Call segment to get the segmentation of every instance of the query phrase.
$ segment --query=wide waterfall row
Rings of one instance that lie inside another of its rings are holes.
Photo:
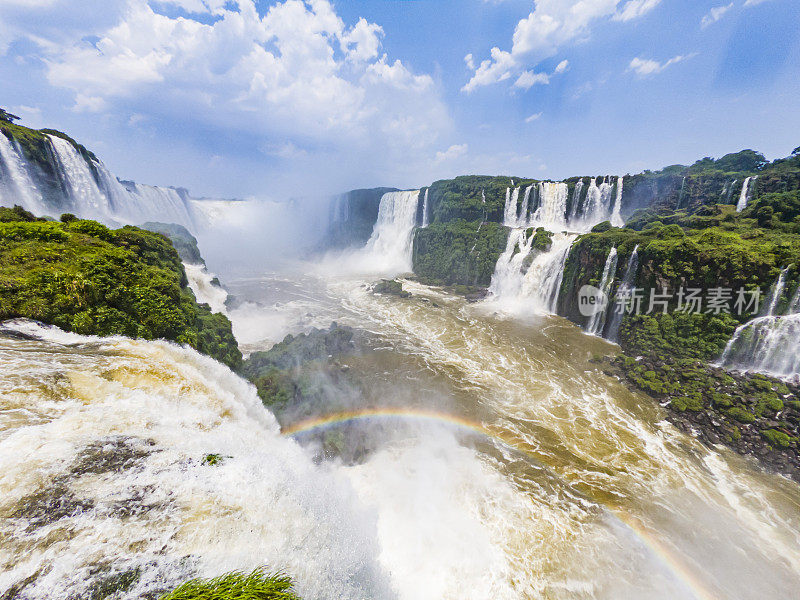
[[[765,303],[759,316],[738,327],[719,360],[721,366],[735,370],[759,372],[786,379],[800,379],[800,284],[782,314],[778,314],[778,308],[786,286],[786,275],[789,269],[784,269],[781,273]]]
[[[504,209],[504,225],[512,228],[505,250],[498,259],[490,287],[491,298],[516,311],[556,312],[558,295],[569,250],[577,235],[588,231],[596,224],[608,220],[615,226],[622,226],[624,222],[621,216],[623,185],[623,178],[619,176],[614,184],[606,178],[599,185],[596,178],[590,179],[584,195],[585,181],[577,180],[570,199],[568,184],[563,182],[542,182],[524,187],[507,188]],[[533,233],[529,228],[542,228],[555,233],[550,249],[544,253],[533,246]]]
[[[562,182],[541,182],[524,187],[524,193],[521,187],[507,188],[506,193],[503,224],[511,228],[543,227],[552,231],[564,230],[578,232],[588,231],[592,226],[609,219],[614,226],[622,226],[624,222],[621,216],[623,185],[623,177],[618,177],[615,184],[610,183],[607,178],[598,184],[596,178],[591,178],[585,195],[581,194],[585,185],[583,179],[576,182],[571,200],[567,184]],[[520,205],[520,194],[524,197]]]
[[[0,205],[7,206],[19,205],[37,215],[58,216],[63,213],[70,212],[80,217],[97,219],[111,224],[124,223],[140,224],[146,221],[158,221],[178,223],[190,228],[196,225],[194,212],[187,197],[174,189],[131,183],[122,183],[99,161],[88,161],[69,140],[49,135],[50,165],[56,179],[48,181],[42,174],[42,169],[27,161],[19,145],[0,133]]]
[[[413,232],[416,222],[419,198],[419,190],[390,192],[383,195],[380,202],[377,221],[374,227],[373,232],[364,249],[364,254],[372,263],[368,266],[378,272],[389,272],[398,273],[409,272],[412,268]]]

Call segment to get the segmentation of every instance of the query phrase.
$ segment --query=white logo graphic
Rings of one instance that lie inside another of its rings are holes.
[[[578,295],[578,307],[581,314],[586,317],[590,317],[605,310],[608,304],[608,299],[605,293],[600,289],[590,285],[585,285],[580,288]]]

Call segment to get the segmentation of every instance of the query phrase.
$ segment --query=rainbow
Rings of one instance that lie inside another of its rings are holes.
[[[541,458],[533,453],[524,442],[505,432],[500,431],[468,418],[447,413],[421,409],[399,408],[371,408],[354,411],[344,411],[303,420],[281,429],[284,436],[299,436],[354,422],[374,420],[400,419],[429,422],[443,423],[497,442],[504,446],[533,460],[537,465],[541,465]],[[641,541],[644,546],[660,561],[662,565],[688,588],[698,600],[717,600],[718,596],[713,592],[679,556],[652,532],[638,519],[618,507],[613,507],[595,498],[590,498],[596,503],[602,506]]]

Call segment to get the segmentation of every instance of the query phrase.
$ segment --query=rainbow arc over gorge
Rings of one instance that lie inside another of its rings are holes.
[[[533,460],[537,465],[541,465],[541,459],[522,446],[514,437],[476,421],[460,416],[447,413],[421,409],[397,408],[370,408],[356,411],[343,411],[299,421],[282,429],[282,435],[290,437],[316,432],[350,423],[361,421],[396,419],[403,419],[444,424],[471,432],[494,441]],[[713,592],[668,544],[660,539],[637,518],[619,507],[613,507],[595,498],[589,498],[602,507],[605,511],[627,527],[662,564],[669,571],[689,589],[697,600],[718,600],[718,595]]]

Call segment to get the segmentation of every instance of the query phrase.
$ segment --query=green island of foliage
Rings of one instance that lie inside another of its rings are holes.
[[[61,222],[39,219],[16,206],[14,209],[0,208],[0,320],[18,317],[30,318],[81,334],[106,336],[116,334],[145,339],[165,339],[189,345],[235,369],[241,364],[241,356],[228,319],[223,315],[211,313],[207,306],[198,304],[188,286],[180,258],[168,239],[159,234],[128,226],[113,230],[95,221],[78,219],[71,215],[63,215]]]
[[[413,251],[413,271],[422,282],[438,285],[450,285],[459,284],[477,286],[488,286],[498,258],[505,248],[509,230],[498,223],[490,222],[456,220],[448,222],[436,222],[424,228],[420,228],[415,231]]]
[[[161,596],[159,600],[300,600],[299,596],[293,591],[293,584],[290,578],[282,574],[266,574],[261,568],[250,573],[232,572],[213,579],[194,579],[186,582],[174,590]]]

